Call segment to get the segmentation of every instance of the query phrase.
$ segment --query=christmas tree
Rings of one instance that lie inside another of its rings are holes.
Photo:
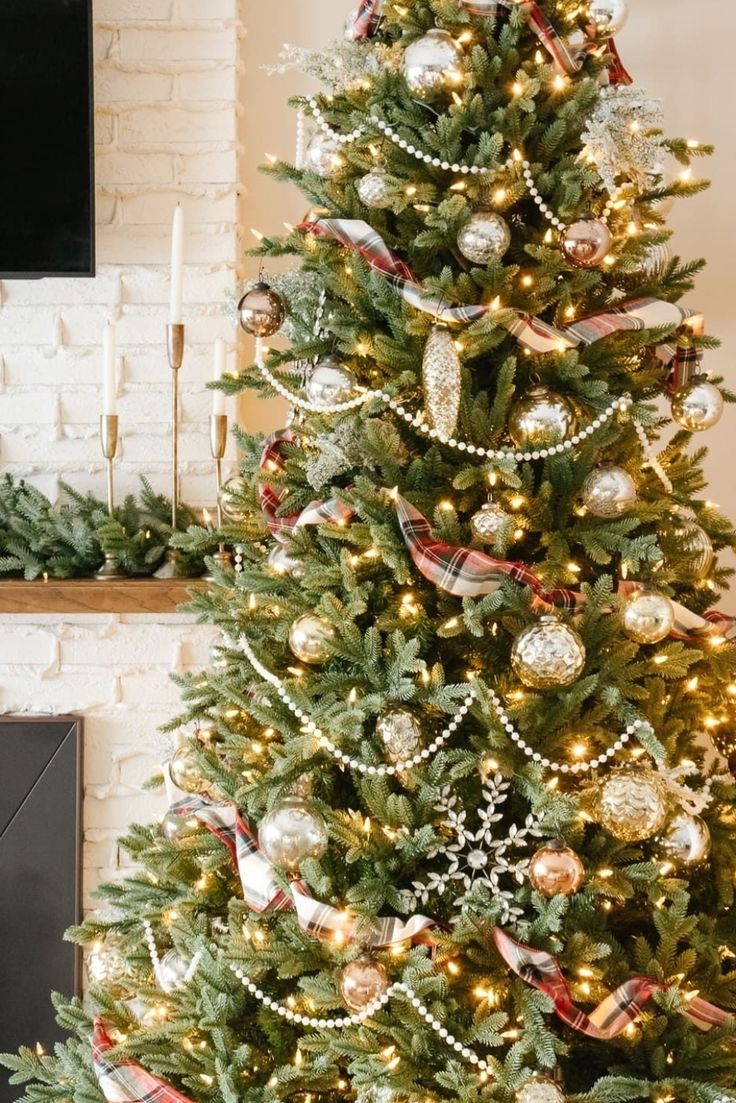
[[[210,671],[182,682],[184,705],[171,730],[191,732],[165,767],[173,804],[160,825],[132,828],[125,843],[140,871],[102,890],[102,908],[70,935],[89,949],[89,1005],[56,997],[60,1021],[75,1037],[50,1056],[27,1050],[6,1059],[28,1100],[324,1103],[456,1100],[706,1103],[734,1099],[736,1011],[734,784],[728,762],[734,703],[733,619],[712,609],[729,578],[715,552],[734,545],[735,531],[701,496],[703,451],[691,449],[692,435],[717,423],[727,397],[702,371],[702,355],[714,345],[699,314],[679,304],[701,266],[669,254],[668,201],[703,189],[689,165],[708,148],[663,135],[659,105],[631,83],[612,37],[626,18],[625,1],[363,0],[339,46],[286,57],[326,81],[324,94],[301,101],[297,160],[268,170],[299,185],[314,207],[283,240],[263,239],[262,258],[295,257],[294,267],[247,290],[240,321],[261,343],[237,385],[289,397],[292,424],[266,441],[242,435],[243,471],[223,497],[240,550],[236,576],[223,573],[194,606],[223,632]],[[667,393],[679,429],[663,448],[666,419],[656,401]],[[278,350],[262,345],[282,329]]]

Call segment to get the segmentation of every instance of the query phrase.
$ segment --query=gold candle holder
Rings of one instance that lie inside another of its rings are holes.
[[[169,323],[167,327],[167,355],[172,374],[171,459],[171,524],[172,532],[176,532],[178,521],[178,511],[180,495],[179,489],[179,372],[183,364],[185,343],[185,327],[183,323]],[[177,549],[168,548],[164,562],[154,577],[165,579],[176,577],[178,573],[179,554]]]
[[[118,451],[119,435],[119,420],[117,415],[111,414],[103,414],[100,418],[100,438],[103,456],[107,465],[107,497],[108,513],[112,516],[114,509],[114,461]],[[104,563],[95,576],[99,580],[106,580],[125,577],[117,557],[111,553],[106,553]]]
[[[220,498],[222,487],[222,461],[226,453],[228,430],[228,419],[226,414],[212,414],[210,418],[210,437],[211,453],[215,463],[217,502],[216,510],[218,528],[222,530],[223,522],[223,512]],[[220,543],[218,551],[213,558],[221,569],[226,570],[232,568],[232,558],[224,543]]]

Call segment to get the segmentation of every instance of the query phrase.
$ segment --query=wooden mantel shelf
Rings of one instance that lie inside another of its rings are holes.
[[[203,589],[207,584],[204,580],[192,579],[159,580],[153,579],[139,580],[99,581],[93,579],[65,581],[27,581],[0,580],[0,614],[175,614],[179,606],[187,601],[190,589]]]

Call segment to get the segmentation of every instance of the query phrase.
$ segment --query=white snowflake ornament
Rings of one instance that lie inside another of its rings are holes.
[[[642,190],[651,184],[651,178],[663,174],[666,149],[661,132],[664,122],[662,103],[637,87],[620,85],[603,90],[582,137],[585,144],[583,156],[593,161],[607,190],[612,194],[624,179]]]

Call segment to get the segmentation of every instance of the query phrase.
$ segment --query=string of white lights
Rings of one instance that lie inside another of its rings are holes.
[[[304,710],[293,700],[281,679],[262,664],[255,654],[247,639],[242,635],[239,640],[239,646],[256,672],[274,688],[282,701],[298,720],[303,723],[308,734],[313,735],[323,749],[327,750],[340,764],[364,775],[377,776],[392,776],[412,769],[430,760],[450,739],[462,724],[476,698],[476,691],[472,686],[454,717],[438,736],[425,748],[410,758],[390,765],[370,765],[348,755],[329,739]]]
[[[270,998],[235,963],[228,963],[231,970],[248,992],[264,1006],[286,1020],[314,1029],[337,1030],[361,1024],[374,1016],[387,1005],[394,996],[404,997],[418,1013],[447,1045],[480,1071],[488,1073],[489,1064],[452,1035],[442,1023],[436,1019],[417,996],[412,988],[402,982],[396,982],[389,987],[384,994],[361,1011],[348,1016],[330,1017],[318,1017],[306,1015]]]

